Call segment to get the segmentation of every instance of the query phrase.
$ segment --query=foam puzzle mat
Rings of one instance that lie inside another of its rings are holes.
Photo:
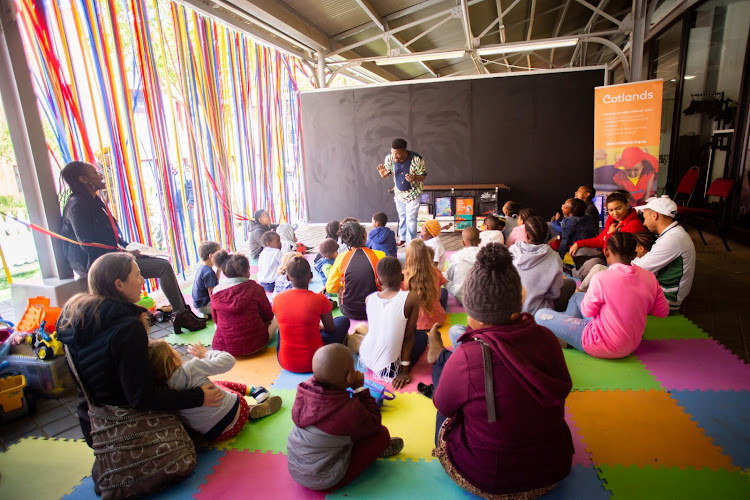
[[[543,498],[555,499],[656,498],[750,498],[750,367],[682,315],[661,319],[649,317],[643,342],[633,355],[621,360],[599,360],[571,349],[564,350],[574,387],[566,403],[566,418],[573,436],[575,451],[571,473]],[[284,499],[357,498],[366,499],[462,498],[473,497],[455,485],[443,471],[439,462],[431,456],[434,436],[435,409],[431,401],[417,392],[417,382],[431,382],[431,368],[423,356],[413,368],[413,381],[382,406],[383,422],[394,436],[403,437],[406,446],[400,455],[377,461],[346,488],[330,493],[313,492],[296,484],[287,472],[286,445],[297,384],[311,375],[290,373],[279,367],[273,340],[263,352],[250,357],[240,357],[232,371],[214,378],[266,386],[283,399],[282,409],[276,414],[248,424],[236,438],[198,451],[198,466],[189,479],[155,498],[237,498],[246,497]],[[95,499],[89,472],[93,456],[83,442],[62,442],[26,438],[0,456],[0,498],[54,498]],[[57,467],[57,473],[31,485],[5,479],[16,471],[45,470]],[[466,312],[453,300],[449,301],[447,322],[440,330],[448,346],[447,330],[454,324],[466,324]],[[74,464],[66,457],[75,456],[80,463]]]

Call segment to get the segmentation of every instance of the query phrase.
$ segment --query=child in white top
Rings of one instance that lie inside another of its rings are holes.
[[[292,288],[293,287],[291,282],[287,275],[287,266],[292,259],[296,257],[304,257],[300,252],[290,252],[282,256],[281,263],[277,269],[278,276],[275,282],[275,286],[273,296],[274,297],[283,292]]]
[[[441,271],[445,268],[446,259],[444,246],[439,236],[442,230],[442,228],[437,220],[433,219],[425,221],[421,228],[421,235],[422,239],[426,245],[434,250],[434,262],[436,267]]]
[[[279,396],[271,396],[266,389],[249,387],[240,383],[213,381],[225,394],[219,406],[203,406],[179,411],[180,417],[190,427],[201,433],[209,441],[221,441],[236,436],[242,429],[249,418],[259,418],[277,412],[283,402]],[[222,351],[210,351],[200,343],[193,343],[188,348],[188,353],[197,358],[183,363],[179,354],[164,340],[149,341],[148,352],[154,380],[176,390],[186,390],[210,383],[208,376],[227,372],[235,365],[234,356]],[[259,404],[250,407],[244,396],[253,396]]]
[[[281,252],[283,256],[291,252],[297,252],[297,239],[294,230],[293,226],[290,224],[280,224],[276,230],[281,240]]]
[[[371,370],[375,378],[391,383],[395,389],[399,389],[411,381],[409,373],[411,367],[420,357],[427,345],[427,336],[425,332],[415,330],[420,308],[419,296],[413,292],[400,290],[403,279],[401,264],[396,257],[385,257],[379,261],[376,268],[381,284],[382,291],[373,293],[366,298],[366,308],[369,328],[359,348],[359,362],[361,368]],[[359,332],[364,330],[361,326]]]
[[[268,231],[262,235],[262,240],[263,249],[258,258],[258,265],[257,282],[263,287],[266,292],[273,292],[275,287],[275,282],[278,276],[278,268],[281,264],[282,253],[281,250],[281,239],[278,233],[272,231]]]
[[[449,265],[447,270],[444,274],[448,282],[446,286],[449,293],[454,296],[459,304],[463,304],[463,289],[464,283],[468,275],[476,260],[480,247],[480,241],[481,233],[475,228],[465,228],[462,233],[462,237],[463,249],[455,253],[451,256]],[[502,238],[502,231],[500,235]]]
[[[480,241],[479,248],[483,247],[490,243],[497,242],[495,243],[505,244],[505,239],[503,234],[503,230],[505,226],[505,222],[500,220],[499,218],[493,215],[488,215],[484,220],[483,225],[483,229],[479,234]]]

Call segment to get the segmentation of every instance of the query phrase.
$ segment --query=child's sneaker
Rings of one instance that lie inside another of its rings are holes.
[[[278,396],[270,396],[265,399],[264,402],[257,405],[251,406],[249,416],[252,419],[258,419],[275,413],[282,407],[282,399]]]
[[[260,404],[267,400],[271,396],[268,390],[262,387],[254,388],[256,387],[249,387],[247,395],[255,399],[258,404]]]
[[[403,439],[398,437],[393,437],[395,438],[391,438],[389,446],[386,449],[380,456],[384,458],[389,457],[396,455],[402,451],[404,447]]]

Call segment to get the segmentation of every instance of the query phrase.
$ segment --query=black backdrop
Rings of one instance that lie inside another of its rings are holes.
[[[510,193],[501,194],[501,202],[512,199],[537,210],[546,217],[553,215],[567,197],[571,197],[579,185],[592,182],[594,87],[603,85],[604,69],[596,69],[499,77],[494,77],[307,92],[300,93],[309,216],[310,222],[322,223],[352,215],[367,222],[377,210],[387,213],[391,222],[397,220],[393,197],[386,192],[393,184],[393,177],[381,179],[375,167],[384,160],[393,138],[402,137],[408,141],[408,148],[422,154],[429,172],[425,184],[503,183],[511,187]]]

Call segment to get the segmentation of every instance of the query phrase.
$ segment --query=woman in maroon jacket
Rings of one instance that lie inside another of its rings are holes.
[[[258,283],[249,279],[250,271],[248,258],[240,253],[229,254],[225,251],[218,251],[212,260],[221,268],[224,278],[213,290],[211,298],[211,310],[216,329],[212,344],[212,349],[224,351],[236,356],[253,354],[264,348],[278,328],[272,309],[264,290]]]
[[[603,256],[603,249],[605,248],[607,239],[615,232],[624,232],[635,233],[648,231],[643,224],[635,210],[629,204],[628,194],[616,191],[608,195],[606,200],[608,215],[603,232],[592,238],[576,241],[570,249],[570,253],[576,263],[576,270],[573,274],[575,278],[584,279],[592,267],[597,264],[606,265],[606,260]],[[584,248],[587,251],[579,251]]]
[[[436,388],[433,399],[438,412],[435,456],[439,458],[448,475],[465,490],[484,498],[508,495],[512,498],[535,498],[547,492],[569,474],[573,452],[571,435],[564,418],[564,404],[572,384],[559,343],[548,329],[538,326],[530,315],[522,313],[522,286],[510,254],[502,244],[493,243],[481,249],[465,283],[464,300],[469,326],[455,351],[443,350],[440,334],[432,329],[427,360],[433,363],[433,380]]]

